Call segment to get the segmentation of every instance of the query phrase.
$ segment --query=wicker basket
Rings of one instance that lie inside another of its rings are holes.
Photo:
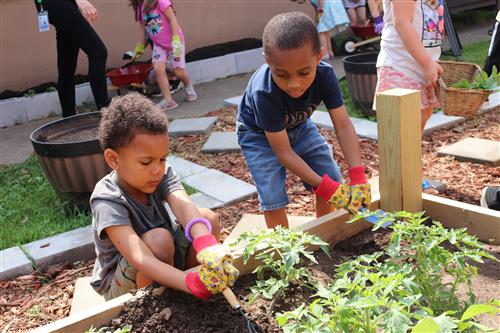
[[[457,88],[448,87],[459,81],[465,79],[472,83],[475,76],[480,73],[481,69],[478,65],[470,63],[464,63],[449,61],[439,61],[438,63],[443,67],[443,75],[438,79],[439,85],[437,91],[437,95],[439,99],[443,113],[447,115],[464,117],[469,119],[475,117],[478,113],[483,103],[485,102],[492,91],[488,90],[484,90]]]

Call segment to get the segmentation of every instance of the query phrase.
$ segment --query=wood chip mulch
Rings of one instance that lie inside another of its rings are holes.
[[[23,332],[65,317],[69,314],[76,278],[91,275],[93,261],[73,264],[63,264],[50,267],[46,273],[38,272],[9,281],[0,281],[0,333],[15,332]],[[457,142],[468,137],[473,137],[500,141],[500,109],[486,114],[450,129],[443,129],[432,133],[423,137],[423,176],[446,183],[447,188],[441,196],[462,202],[478,205],[481,191],[486,185],[500,185],[500,167],[457,161],[450,157],[437,157],[437,151],[439,147]],[[216,169],[247,182],[252,182],[243,157],[240,153],[222,154],[201,154],[200,150],[209,135],[172,138],[170,144],[171,154],[210,168]],[[302,183],[296,176],[289,174],[287,184],[290,203],[287,207],[287,214],[292,215],[314,215],[314,197],[304,189]],[[243,214],[259,214],[257,198],[251,198],[245,201],[217,210],[223,225],[223,239],[227,236]],[[361,138],[360,142],[363,162],[367,168],[368,177],[378,176],[378,151],[377,142]],[[235,108],[223,108],[208,114],[219,118],[212,131],[235,131]],[[335,157],[345,177],[347,167],[337,139],[331,131],[320,129],[321,134],[333,145]]]

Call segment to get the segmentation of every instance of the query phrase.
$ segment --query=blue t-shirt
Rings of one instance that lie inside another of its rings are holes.
[[[305,122],[322,101],[329,110],[343,106],[343,101],[337,79],[333,68],[328,63],[320,62],[317,67],[316,77],[311,85],[305,93],[300,98],[293,98],[279,88],[273,81],[270,69],[267,64],[262,65],[254,74],[249,81],[238,109],[237,121],[243,123],[249,130],[261,130],[271,132],[276,132],[286,129],[293,128]]]

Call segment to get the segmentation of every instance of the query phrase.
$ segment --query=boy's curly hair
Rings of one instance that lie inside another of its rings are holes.
[[[153,102],[146,97],[136,92],[132,92],[127,95],[113,98],[109,106],[103,109],[98,133],[100,144],[103,150],[109,148],[116,150],[127,145],[134,137],[138,133],[164,134],[168,133],[168,117],[156,107]]]
[[[310,44],[315,54],[319,54],[321,47],[318,32],[312,19],[304,13],[295,11],[281,14],[274,16],[265,26],[263,34],[263,46],[265,54],[269,56],[273,48],[276,47],[280,50],[286,50],[299,48],[306,44]]]

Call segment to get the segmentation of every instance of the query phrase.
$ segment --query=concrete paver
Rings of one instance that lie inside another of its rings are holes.
[[[181,179],[188,177],[192,175],[207,171],[209,169],[202,166],[184,159],[172,155],[167,157],[167,161],[174,171],[178,174]]]
[[[231,106],[238,107],[241,102],[243,96],[241,95],[233,97],[224,100],[223,105],[226,106],[230,107]]]
[[[232,131],[233,132],[214,132],[210,135],[208,139],[201,149],[201,153],[220,153],[227,152],[225,153],[233,152],[237,152],[242,151],[238,143],[236,132]]]
[[[198,192],[191,195],[190,194],[190,199],[200,208],[205,208],[212,209],[219,208],[224,206],[224,202],[215,199],[206,194],[201,192]]]
[[[460,161],[467,161],[482,164],[500,165],[500,142],[498,141],[474,138],[467,138],[456,143],[443,147],[438,150],[438,156],[445,156],[449,155]]]
[[[205,135],[209,133],[213,126],[217,121],[218,117],[197,117],[199,118],[179,119],[173,120],[170,124],[168,129],[170,137],[177,137],[189,135]]]
[[[37,241],[24,245],[29,254],[34,260],[38,268],[39,267],[44,267],[64,261],[73,262],[83,260],[89,260],[95,258],[94,245],[91,226],[90,225],[80,228]]]
[[[183,179],[183,182],[193,187],[211,197],[224,203],[225,206],[238,201],[244,200],[257,194],[255,186],[249,184],[245,182],[230,176],[217,170],[208,170],[206,172],[194,175]]]
[[[456,125],[465,121],[465,118],[462,117],[450,116],[443,114],[440,110],[440,112],[435,113],[431,116],[427,122],[424,130],[424,134],[428,134],[439,129],[452,127]]]
[[[24,275],[29,274],[34,271],[31,262],[20,248],[16,246],[0,251],[0,281],[14,278],[20,275]]]

